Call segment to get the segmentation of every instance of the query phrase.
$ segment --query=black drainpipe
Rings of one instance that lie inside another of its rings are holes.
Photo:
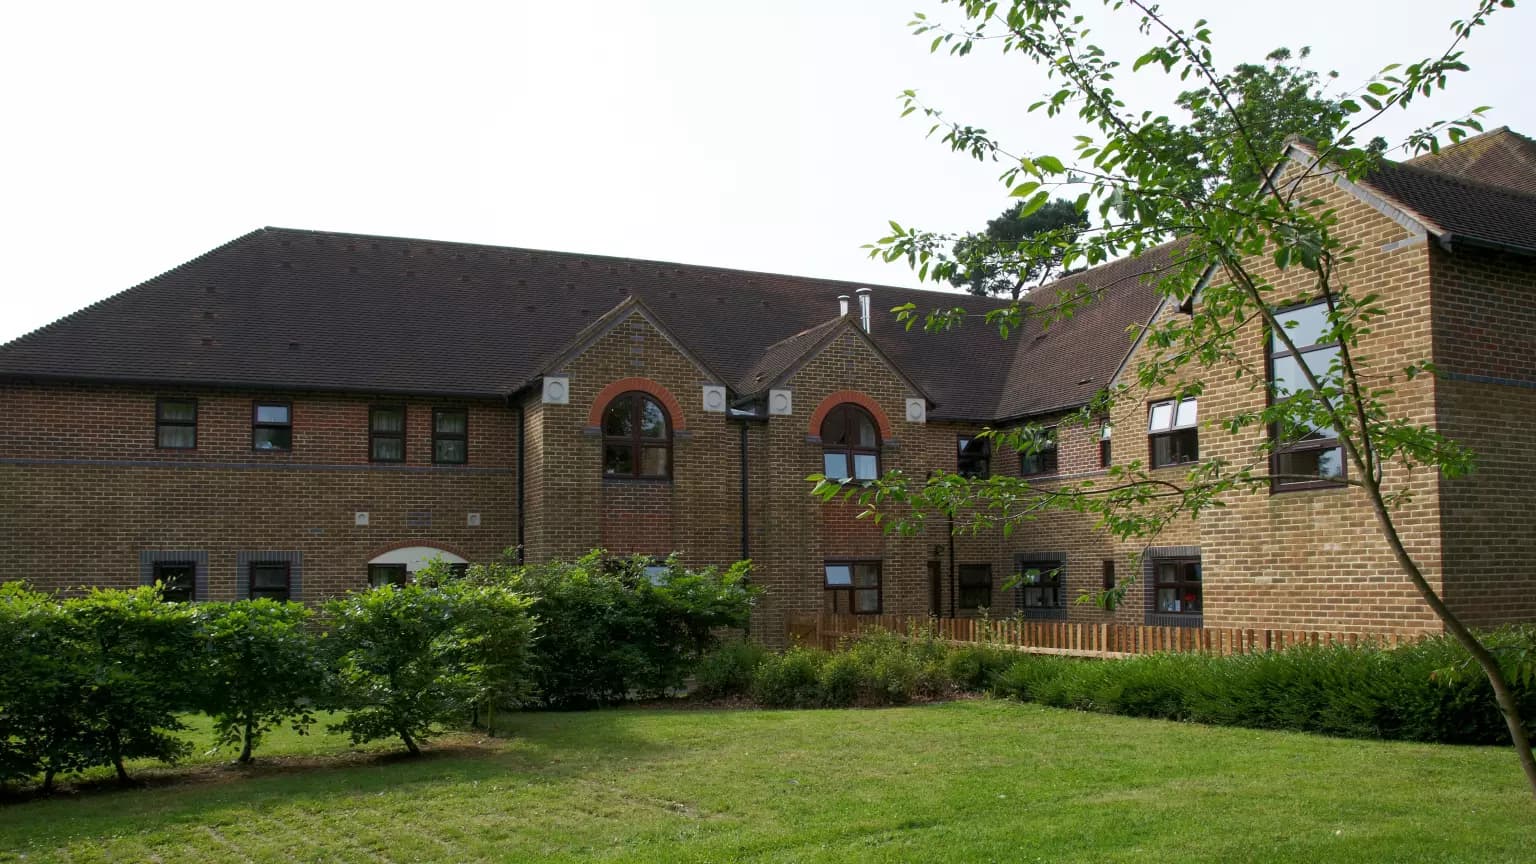
[[[749,477],[748,426],[744,420],[740,425],[740,560],[746,560],[750,557],[749,530]]]
[[[950,573],[950,618],[955,618],[957,613],[956,601],[957,589],[957,579],[955,557],[954,524],[953,514],[947,516],[949,569]]]
[[[526,457],[526,413],[524,405],[520,401],[517,405],[518,426],[516,494],[517,522],[516,526],[517,538],[516,560],[519,565],[525,564],[525,479]]]

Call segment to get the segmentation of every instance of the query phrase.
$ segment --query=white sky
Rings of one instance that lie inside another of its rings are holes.
[[[4,3],[0,18],[0,223],[9,253],[0,286],[0,343],[266,224],[621,255],[895,284],[917,284],[905,267],[869,261],[859,247],[882,235],[888,219],[945,231],[975,228],[1009,204],[995,165],[976,163],[926,139],[919,118],[899,119],[898,91],[912,87],[955,119],[994,130],[1021,152],[1066,152],[1078,128],[1023,111],[1047,86],[1037,69],[1020,58],[932,56],[906,26],[913,9],[942,13],[933,0],[530,2]],[[1448,44],[1448,22],[1471,12],[1475,0],[1163,0],[1176,20],[1211,19],[1219,67],[1258,60],[1274,47],[1312,45],[1313,62],[1353,88],[1386,63],[1421,59]],[[1469,45],[1470,74],[1458,78],[1447,98],[1387,118],[1378,131],[1394,141],[1418,124],[1482,104],[1492,105],[1490,123],[1536,133],[1530,62],[1536,16],[1521,8],[1503,11]],[[1119,27],[1104,38],[1133,49],[1134,27]],[[1173,90],[1151,86],[1125,94],[1165,99]]]

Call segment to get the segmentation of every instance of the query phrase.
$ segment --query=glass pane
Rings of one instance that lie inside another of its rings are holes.
[[[1157,581],[1160,583],[1169,583],[1177,581],[1177,564],[1171,563],[1159,563],[1157,566]]]
[[[880,607],[880,597],[878,589],[862,589],[854,591],[854,603],[856,612],[864,614],[878,614]]]
[[[407,573],[405,565],[401,564],[388,564],[384,565],[369,565],[369,581],[370,587],[378,587],[388,584],[404,585],[406,581]]]
[[[159,405],[159,419],[164,421],[183,422],[195,422],[196,416],[196,407],[195,402],[187,401],[161,401]]]
[[[371,427],[374,432],[397,433],[403,431],[404,413],[397,409],[379,409],[371,412]]]
[[[1202,581],[1202,564],[1199,562],[1187,562],[1184,566],[1184,577],[1186,581]]]
[[[253,430],[253,445],[256,450],[291,450],[292,436],[291,428],[282,427],[280,428],[257,428]]]
[[[456,464],[464,463],[466,459],[466,443],[461,440],[439,440],[434,443],[434,460],[439,463]]]
[[[878,463],[877,456],[873,454],[857,453],[853,455],[855,480],[872,480],[878,477]]]
[[[285,588],[288,582],[288,572],[285,566],[268,566],[258,565],[252,567],[251,576],[253,588],[260,589]]]
[[[1045,604],[1044,598],[1045,596],[1044,589],[1040,587],[1025,587],[1023,590],[1023,606],[1033,608],[1043,607]]]
[[[1295,357],[1287,356],[1273,359],[1273,379],[1276,395],[1282,396],[1306,391],[1310,389]],[[1309,369],[1322,385],[1338,382],[1338,370],[1331,370],[1340,350],[1336,347],[1328,347],[1307,352],[1302,355]]]
[[[666,477],[668,473],[668,451],[666,447],[645,447],[642,451],[641,475],[649,477]]]
[[[607,436],[622,437],[630,437],[633,433],[633,397],[620,397],[612,402],[605,410],[603,424],[603,434]]]
[[[281,602],[289,599],[288,589],[285,586],[280,588],[264,589],[252,589],[251,594],[252,599],[269,599]]]
[[[1112,424],[1106,423],[1101,426],[1101,441],[1110,441],[1112,438]]]
[[[285,405],[257,405],[255,409],[255,422],[262,423],[286,424],[290,422],[290,408]]]
[[[156,566],[155,580],[161,584],[163,599],[168,602],[191,602],[194,598],[195,566],[190,564],[173,564]]]
[[[827,445],[846,445],[845,410],[835,409],[828,414],[822,425],[821,436],[823,443]]]
[[[467,414],[462,411],[442,411],[435,414],[435,424],[436,432],[440,434],[461,435],[465,433],[467,426]]]
[[[375,438],[372,443],[373,459],[377,461],[402,461],[404,457],[404,443],[402,439],[396,438]]]
[[[1201,611],[1202,605],[1202,593],[1199,585],[1183,587],[1180,603],[1183,612],[1197,612]]]
[[[876,447],[878,443],[876,428],[871,418],[862,411],[850,408],[850,413],[853,419],[852,421],[856,428],[856,446],[863,447]]]
[[[645,576],[652,585],[661,585],[665,583],[670,572],[669,568],[664,565],[647,565],[643,571]]]
[[[1152,432],[1165,431],[1171,427],[1174,410],[1173,402],[1161,402],[1151,405],[1148,431]]]
[[[1275,474],[1284,475],[1278,482],[1283,483],[1307,482],[1304,478],[1313,477],[1320,479],[1341,479],[1344,475],[1343,453],[1341,448],[1325,448],[1279,453],[1276,457]]]
[[[158,429],[158,447],[167,449],[190,448],[195,447],[195,428],[188,426],[163,426]]]
[[[826,586],[852,586],[851,566],[846,564],[827,564],[825,570]]]
[[[609,475],[632,475],[634,471],[633,449],[631,446],[610,444],[604,447],[604,474]]]
[[[877,565],[871,564],[856,564],[853,569],[855,586],[863,588],[879,587],[879,569]]]
[[[665,440],[667,436],[666,417],[662,408],[656,402],[644,399],[641,410],[641,436],[645,438]]]
[[[1157,591],[1157,610],[1160,612],[1177,612],[1181,611],[1178,595],[1178,590],[1174,588],[1162,588]]]
[[[1276,317],[1294,344],[1300,349],[1323,342],[1323,334],[1328,328],[1326,303],[1319,303],[1277,314]],[[1272,351],[1285,351],[1283,343],[1272,333],[1271,338]]]
[[[1197,421],[1197,399],[1189,398],[1181,401],[1178,406],[1174,425],[1181,427],[1194,426]]]
[[[847,453],[840,452],[824,452],[824,466],[823,473],[830,480],[841,480],[849,478]]]

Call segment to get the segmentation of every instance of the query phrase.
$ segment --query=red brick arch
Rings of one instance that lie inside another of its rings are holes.
[[[827,414],[840,404],[853,403],[867,410],[876,422],[882,442],[890,440],[894,437],[889,419],[876,401],[862,392],[850,390],[842,390],[833,393],[824,398],[812,414],[810,419],[808,435],[819,437],[821,433],[821,426]]]
[[[624,393],[637,391],[645,393],[657,399],[669,413],[673,431],[681,431],[686,429],[686,420],[680,403],[667,388],[651,379],[640,377],[632,377],[616,381],[604,387],[596,397],[589,415],[588,426],[601,426],[603,412],[611,401]]]

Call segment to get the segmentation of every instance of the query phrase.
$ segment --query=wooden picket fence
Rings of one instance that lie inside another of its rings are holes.
[[[848,640],[871,630],[886,630],[903,636],[928,635],[951,644],[987,644],[1028,653],[1107,658],[1169,652],[1189,653],[1244,654],[1275,650],[1301,645],[1345,645],[1376,644],[1391,647],[1420,638],[1393,633],[1369,634],[1250,628],[1207,628],[1084,623],[1019,619],[994,620],[883,615],[791,614],[785,618],[789,642],[835,650]]]

